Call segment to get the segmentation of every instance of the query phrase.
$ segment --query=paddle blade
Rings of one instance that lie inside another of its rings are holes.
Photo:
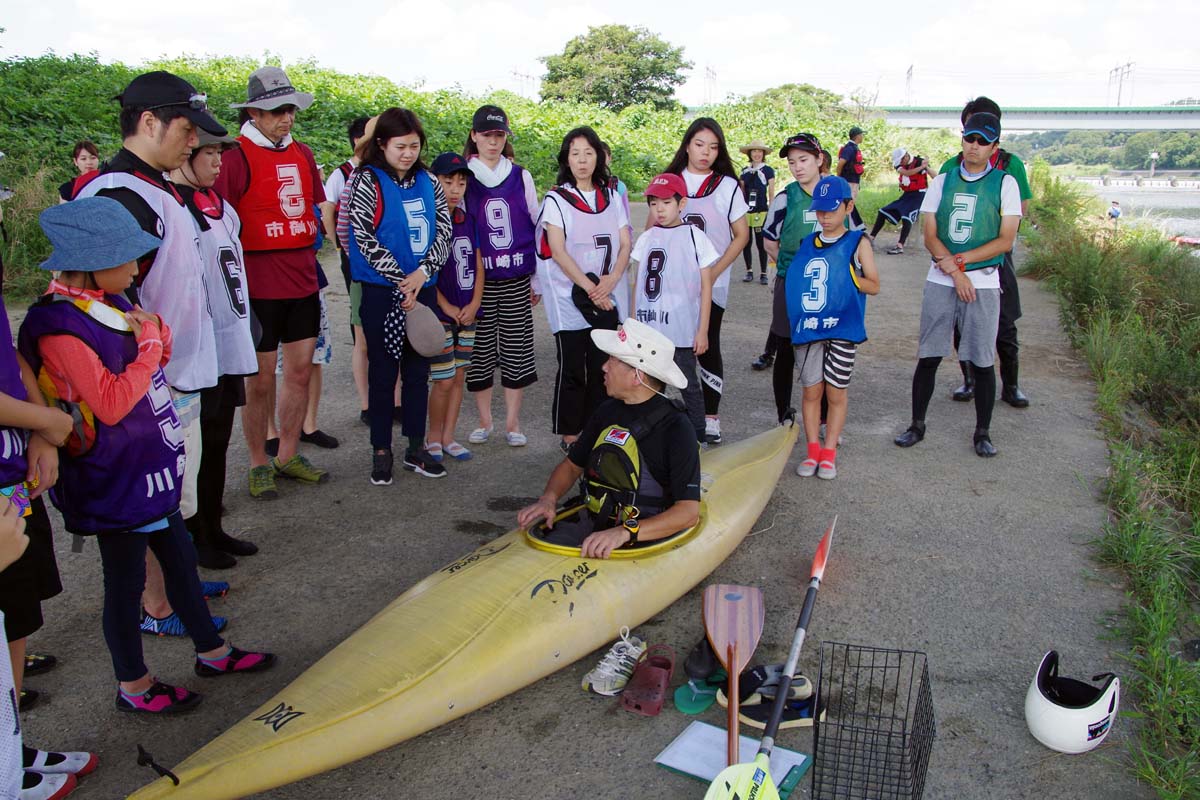
[[[812,577],[821,580],[824,572],[834,530],[835,529],[838,517],[836,515],[828,527],[819,545],[813,560]]]
[[[753,762],[733,765],[726,768],[714,779],[705,795],[705,800],[779,800],[779,793],[769,773],[769,756],[760,753]]]
[[[755,587],[721,584],[706,587],[703,597],[703,620],[709,641],[718,658],[729,674],[741,673],[749,662],[760,640],[765,620],[765,607],[761,590]],[[736,664],[728,663],[731,644],[736,654]]]

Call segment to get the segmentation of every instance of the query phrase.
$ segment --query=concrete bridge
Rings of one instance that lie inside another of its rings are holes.
[[[1200,130],[1200,106],[1154,106],[1144,107],[1004,107],[1002,121],[1005,132],[1019,131],[1068,130]],[[959,129],[961,107],[893,107],[880,108],[889,123],[911,128],[942,128]]]

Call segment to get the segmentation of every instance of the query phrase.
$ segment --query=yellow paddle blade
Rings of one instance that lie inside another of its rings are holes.
[[[779,800],[779,793],[769,773],[769,755],[759,754],[753,762],[733,765],[723,769],[712,782],[705,796],[705,800]]]

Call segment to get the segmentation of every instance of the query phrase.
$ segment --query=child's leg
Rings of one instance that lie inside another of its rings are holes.
[[[204,598],[197,570],[196,555],[179,514],[173,514],[168,517],[168,528],[144,535],[162,567],[166,591],[171,604],[193,641],[197,653],[218,655],[224,651],[224,641],[217,632]]]
[[[360,404],[360,409],[366,412],[368,405],[367,378],[367,356],[366,341],[360,324],[354,327],[354,342],[352,354],[352,369],[353,379]]]
[[[698,442],[705,442],[705,422],[703,394],[700,388],[696,358],[693,349],[676,347],[674,353],[673,360],[687,378],[688,384],[681,392],[689,418],[696,432]]]
[[[828,400],[827,430],[825,440],[827,445],[826,450],[835,451],[838,438],[844,428],[847,416],[848,402],[848,390],[844,388],[837,388],[831,385],[825,384],[825,395]]]
[[[720,346],[720,334],[724,309],[712,302],[711,306],[708,330],[708,350],[697,358],[700,370],[705,412],[707,416],[714,419],[718,417],[723,388],[723,364]]]
[[[832,461],[836,450],[836,445],[846,422],[846,392],[852,375],[857,349],[857,344],[842,340],[830,340],[825,343],[822,370],[822,378],[826,388],[824,393],[827,403],[824,420],[827,424],[825,437],[826,447],[822,453],[822,460]]]
[[[104,582],[104,594],[102,618],[104,637],[111,656],[115,677],[128,692],[144,691],[148,686],[148,670],[143,660],[140,603],[146,577],[145,566],[147,534],[132,532],[112,532],[96,538],[100,552]]]
[[[429,412],[428,443],[441,445],[449,442],[443,438],[444,421],[447,411],[452,381],[456,373],[454,366],[454,350],[455,338],[453,328],[449,323],[443,322],[444,339],[441,353],[429,358],[430,374],[432,380],[429,397]]]
[[[442,427],[441,440],[445,445],[456,441],[456,428],[464,393],[465,379],[465,368],[456,370],[454,378],[444,383],[448,384],[446,406]]]
[[[824,390],[824,383],[803,387],[802,400],[802,417],[806,442],[810,445],[819,443],[820,415],[820,408]]]

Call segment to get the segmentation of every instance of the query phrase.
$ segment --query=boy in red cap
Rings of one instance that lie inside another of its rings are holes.
[[[696,358],[708,349],[707,333],[713,282],[709,269],[721,256],[702,229],[682,222],[681,213],[687,202],[687,188],[680,175],[665,173],[655,177],[645,189],[651,225],[638,239],[629,258],[638,265],[635,281],[634,318],[664,333],[675,346],[674,359],[689,381],[682,393],[689,418],[696,430],[698,442],[705,442],[705,421],[703,397],[698,377]]]

